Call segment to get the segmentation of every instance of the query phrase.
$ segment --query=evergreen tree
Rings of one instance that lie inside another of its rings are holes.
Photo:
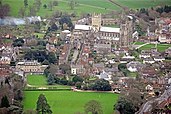
[[[7,107],[6,108],[10,106],[9,103],[7,96],[6,95],[2,97],[1,102],[1,108],[3,107]]]
[[[49,103],[48,105],[46,97],[42,94],[40,94],[38,98],[36,110],[38,114],[52,114],[52,110],[50,108]]]
[[[48,84],[51,85],[55,83],[54,77],[50,72],[48,75]]]
[[[28,0],[24,0],[24,6],[27,7],[28,5]]]

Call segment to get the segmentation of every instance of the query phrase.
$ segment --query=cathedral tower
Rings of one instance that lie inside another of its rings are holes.
[[[101,24],[101,14],[94,14],[96,13],[92,14],[92,24],[93,30],[94,32],[98,32],[100,30]]]

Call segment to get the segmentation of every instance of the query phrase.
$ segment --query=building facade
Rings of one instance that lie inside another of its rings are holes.
[[[91,25],[84,25],[76,24],[73,33],[73,38],[75,39],[79,39],[88,40],[88,38],[90,43],[90,41],[93,42],[95,45],[98,41],[99,44],[101,41],[102,40],[106,42],[102,42],[106,44],[110,44],[117,45],[115,46],[119,48],[122,47],[129,47],[129,46],[133,40],[132,41],[133,27],[133,18],[131,16],[127,16],[118,28],[108,27],[102,26],[102,21],[101,14],[92,14],[92,21]]]

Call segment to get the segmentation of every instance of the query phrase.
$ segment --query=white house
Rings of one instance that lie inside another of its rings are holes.
[[[136,61],[132,61],[130,62],[126,65],[128,70],[131,72],[137,72],[139,68],[140,70],[143,66],[140,62]]]
[[[165,58],[161,56],[152,57],[154,58],[154,62],[155,61],[161,62],[165,60]]]
[[[151,58],[144,58],[143,61],[143,63],[148,63],[152,64],[156,62]]]

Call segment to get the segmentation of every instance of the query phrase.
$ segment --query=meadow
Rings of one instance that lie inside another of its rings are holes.
[[[78,16],[82,15],[80,14],[91,13],[107,13],[114,10],[121,10],[121,8],[116,5],[111,3],[107,0],[75,0],[78,4],[72,11],[69,5],[69,1],[71,0],[58,0],[58,6],[53,7],[53,9],[51,12],[47,7],[46,10],[43,6],[45,3],[47,6],[50,0],[42,0],[42,4],[40,10],[37,14],[38,15],[44,17],[50,16],[52,14],[56,11],[60,11],[70,13],[74,13]],[[112,0],[122,6],[124,6],[128,7],[132,9],[144,8],[148,8],[161,5],[171,5],[171,0]],[[11,9],[10,15],[16,17],[18,17],[18,13],[20,8],[25,6],[24,5],[23,0],[5,0],[2,2],[7,3],[10,5]],[[31,6],[33,5],[34,0],[28,0],[28,5]],[[29,8],[27,6],[26,11],[28,13]],[[51,0],[51,1],[55,1],[53,0]]]
[[[36,108],[36,102],[38,98],[38,97],[41,93],[45,95],[51,108],[53,112],[53,114],[74,114],[77,112],[84,112],[84,104],[91,100],[96,100],[100,102],[102,106],[103,112],[105,114],[112,114],[113,110],[113,106],[117,101],[119,95],[117,94],[102,92],[77,92],[65,90],[55,91],[51,91],[45,90],[47,91],[41,91],[35,90],[33,91],[24,91],[24,101],[23,99],[24,110],[28,110],[32,109],[35,110]],[[27,78],[27,83],[32,86],[39,87],[49,87],[49,85],[47,85],[46,78],[44,75],[28,75]],[[62,88],[70,87],[71,86],[56,85],[52,85],[55,86]]]
[[[62,89],[68,89],[72,87],[69,86],[56,84],[52,85],[48,85],[47,82],[47,77],[46,79],[45,75],[37,75],[33,74],[35,75],[28,75],[27,78],[27,82],[28,86],[37,87],[56,87]]]
[[[170,47],[171,47],[171,44],[157,44],[156,46],[158,51],[161,52],[163,52]],[[142,50],[150,50],[151,48],[155,48],[155,44],[148,44],[143,46],[139,49]]]
[[[132,9],[147,8],[158,6],[165,5],[171,5],[171,0],[112,0],[114,1],[121,5],[121,6],[125,6]]]
[[[77,112],[84,112],[84,104],[91,100],[96,100],[100,102],[102,106],[103,113],[106,114],[112,114],[113,112],[113,106],[116,102],[118,98],[119,95],[118,94],[108,93],[88,92],[82,92],[64,91],[25,91],[24,94],[24,99],[23,103],[24,107],[24,110],[34,109],[35,111],[36,107],[36,102],[38,98],[38,97],[41,93],[45,95],[49,104],[50,105],[53,112],[53,114],[74,114]]]
[[[58,6],[53,7],[53,9],[51,12],[47,7],[46,9],[42,7],[45,3],[47,6],[50,0],[43,0],[42,0],[42,4],[40,10],[37,14],[38,15],[44,17],[50,16],[52,14],[56,11],[60,11],[70,13],[77,13],[75,14],[80,15],[86,13],[107,13],[109,11],[116,10],[120,9],[118,7],[112,4],[106,0],[94,0],[87,2],[87,0],[76,0],[77,3],[79,3],[72,11],[69,5],[68,6],[69,2],[66,0],[59,0],[58,2]],[[10,5],[11,9],[10,15],[16,17],[18,17],[18,13],[20,8],[25,6],[24,5],[23,0],[5,0],[4,3],[8,3]],[[31,6],[33,5],[34,0],[28,0],[28,5]],[[29,9],[29,8],[27,6],[26,11],[27,13]],[[53,0],[51,0],[51,1],[55,1]]]

